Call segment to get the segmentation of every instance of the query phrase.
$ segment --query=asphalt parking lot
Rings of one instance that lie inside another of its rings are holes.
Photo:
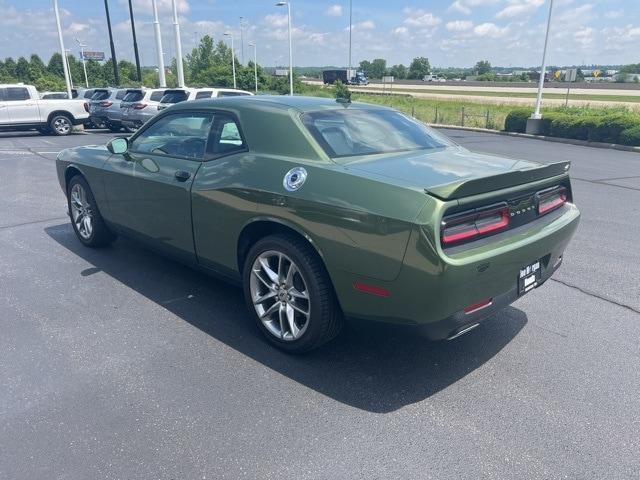
[[[75,238],[65,213],[66,203],[55,176],[54,159],[60,148],[108,141],[110,134],[90,133],[61,138],[0,132],[0,479],[30,479],[361,478],[638,478],[640,474],[640,164],[639,154],[452,130],[445,133],[472,150],[543,161],[571,160],[575,200],[583,212],[581,225],[556,276],[477,329],[451,342],[434,343],[385,328],[347,329],[337,340],[307,356],[289,356],[273,349],[259,338],[245,311],[240,290],[165,259],[121,239],[105,250],[85,249]]]

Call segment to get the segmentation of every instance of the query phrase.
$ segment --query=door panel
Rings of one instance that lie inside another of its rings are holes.
[[[31,124],[40,122],[39,113],[38,101],[30,98],[29,90],[24,87],[6,87],[4,94],[5,100],[8,107],[9,119],[11,123],[16,123]]]
[[[123,155],[113,155],[106,166],[110,178],[105,181],[105,187],[109,201],[109,212],[113,221],[126,232],[140,238],[154,246],[186,261],[195,262],[191,214],[191,186],[204,158],[206,141],[209,134],[212,118],[212,113],[181,112],[160,118],[132,140],[129,152]]]

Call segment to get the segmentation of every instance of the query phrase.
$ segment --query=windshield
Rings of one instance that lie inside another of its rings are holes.
[[[160,102],[164,104],[167,103],[172,104],[181,102],[187,100],[188,96],[188,92],[180,90],[173,91],[168,91],[162,98]]]
[[[368,155],[438,148],[452,145],[447,140],[441,137],[424,125],[398,112],[391,110],[368,110],[354,109],[320,111],[307,113],[302,116],[303,123],[329,156],[333,158],[362,155]]]

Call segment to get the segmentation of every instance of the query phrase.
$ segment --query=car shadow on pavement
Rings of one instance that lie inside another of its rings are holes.
[[[281,374],[339,402],[370,412],[387,413],[427,398],[461,379],[483,365],[499,352],[517,335],[527,322],[526,313],[510,306],[474,330],[451,342],[430,342],[411,331],[398,330],[392,326],[367,323],[348,325],[336,339],[323,347],[306,355],[298,356],[282,353],[264,341],[246,310],[240,289],[158,255],[128,240],[120,239],[112,246],[104,249],[91,249],[80,245],[69,223],[45,228],[46,233],[54,240],[93,266],[77,272],[80,277],[102,272],[172,312],[176,316],[231,347]]]

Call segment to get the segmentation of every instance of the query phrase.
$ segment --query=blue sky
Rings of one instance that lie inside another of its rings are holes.
[[[470,66],[480,59],[488,59],[493,65],[512,66],[531,66],[539,64],[549,0],[441,0],[433,1],[353,0],[353,52],[354,64],[363,59],[386,58],[389,64],[409,63],[414,56],[426,56],[436,66]],[[550,64],[640,63],[640,0],[555,0],[550,55]],[[259,63],[269,65],[287,63],[287,44],[286,9],[274,6],[275,0],[178,0],[184,51],[189,52],[204,33],[212,34],[217,41],[225,31],[235,32],[237,55],[241,55],[239,17],[244,16],[245,61],[252,55],[247,41],[257,42]],[[295,65],[347,65],[348,0],[292,0]],[[0,58],[38,53],[46,59],[58,48],[51,0],[0,0]],[[109,51],[103,0],[59,0],[66,48],[78,49],[73,38],[78,37],[93,50]],[[143,65],[155,64],[151,0],[133,0]],[[132,59],[132,51],[127,0],[109,0],[118,57]],[[157,0],[159,4],[165,54],[171,58],[175,52],[171,24],[171,0]]]

